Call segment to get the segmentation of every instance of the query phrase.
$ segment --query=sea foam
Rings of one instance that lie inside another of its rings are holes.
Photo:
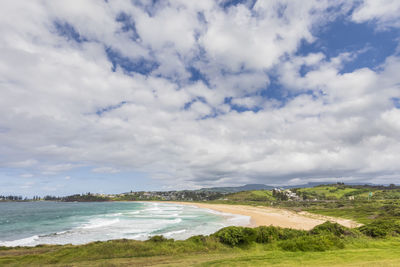
[[[29,237],[15,240],[9,241],[0,241],[0,246],[14,247],[17,246],[29,246],[35,242],[35,241],[39,239],[39,237],[38,235],[34,235]]]
[[[26,233],[27,237],[14,239],[10,236],[6,239],[1,238],[7,233],[2,233],[0,228],[0,246],[34,246],[40,244],[82,244],[94,241],[102,241],[123,238],[141,240],[145,240],[154,235],[163,235],[168,238],[185,239],[191,236],[201,234],[205,235],[213,233],[223,227],[231,225],[249,225],[250,217],[219,212],[207,209],[198,208],[194,206],[165,203],[141,202],[116,202],[112,203],[74,203],[70,216],[63,215],[62,209],[72,208],[68,203],[54,203],[63,220],[45,219],[45,214],[50,214],[46,207],[42,208],[43,212],[41,224],[35,224],[34,220],[21,216],[22,224],[32,223],[32,229],[40,229],[36,232]],[[47,225],[53,226],[50,232]],[[17,233],[21,237],[21,230]],[[44,203],[39,205],[49,205]]]

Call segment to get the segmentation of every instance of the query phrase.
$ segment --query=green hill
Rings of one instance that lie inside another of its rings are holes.
[[[236,193],[229,194],[224,197],[225,200],[237,202],[248,202],[255,201],[259,202],[270,201],[276,201],[276,198],[272,196],[272,191],[270,190],[254,190],[250,191],[244,191]]]
[[[376,199],[374,200],[396,199],[400,199],[400,186],[389,186],[357,185],[331,184],[330,185],[320,185],[309,188],[301,188],[283,189],[283,191],[296,193],[295,194],[300,198],[296,200],[302,200],[310,201],[314,200],[319,201],[329,200],[333,201],[338,200],[348,200],[350,199],[359,200]],[[242,191],[225,195],[224,199],[231,201],[250,201],[263,202],[277,201],[281,200],[272,194],[273,190],[251,190],[249,191]]]

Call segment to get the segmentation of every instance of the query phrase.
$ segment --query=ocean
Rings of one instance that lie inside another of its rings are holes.
[[[248,225],[250,221],[249,216],[227,214],[192,206],[167,203],[145,202],[0,202],[0,246],[35,246],[39,244],[83,244],[91,242],[125,238],[130,239],[145,240],[154,235],[159,235],[180,240],[189,238],[194,235],[207,235],[213,233],[221,228],[232,225]]]

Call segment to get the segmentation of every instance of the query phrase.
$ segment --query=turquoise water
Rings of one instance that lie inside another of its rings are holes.
[[[82,244],[90,242],[124,238],[141,240],[145,240],[154,235],[163,235],[169,238],[180,239],[185,239],[191,236],[201,234],[208,235],[223,227],[231,225],[247,225],[250,221],[250,217],[222,213],[190,206],[166,203],[142,202],[92,202],[88,203],[80,202],[0,202],[0,246],[34,246],[40,244]]]

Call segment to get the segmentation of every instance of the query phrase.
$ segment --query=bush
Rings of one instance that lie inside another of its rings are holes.
[[[198,236],[193,236],[187,239],[187,241],[190,241],[197,244],[205,244],[207,240],[207,238],[203,235],[196,235]]]
[[[258,243],[270,243],[275,240],[278,240],[279,238],[279,228],[271,226],[262,226],[255,228],[256,233],[256,237],[255,241]]]
[[[342,237],[348,235],[353,235],[353,232],[349,229],[337,223],[334,223],[327,221],[325,223],[318,225],[311,230],[310,229],[310,234],[315,235],[322,235],[331,234],[338,237]]]
[[[400,207],[398,205],[394,205],[392,204],[390,205],[385,205],[380,208],[381,211],[380,214],[382,216],[388,215],[394,217],[399,217],[400,215]]]
[[[173,241],[173,239],[168,239],[161,235],[157,235],[153,236],[146,241],[154,242],[158,242]]]
[[[332,249],[340,249],[344,248],[344,242],[337,237],[333,235],[317,235],[319,236],[311,235],[305,235],[292,239],[284,240],[279,243],[279,247],[287,251],[324,251]]]
[[[365,225],[358,228],[362,233],[368,236],[375,238],[384,238],[388,236],[396,236],[400,234],[400,223],[397,221],[382,220],[378,220],[371,223]]]
[[[272,226],[260,226],[256,228],[237,227],[231,226],[222,229],[216,233],[211,236],[217,237],[220,242],[234,246],[238,244],[250,243],[250,242],[254,241],[258,243],[270,243],[274,241],[292,239],[301,236],[308,235],[307,231],[276,227]]]
[[[299,230],[288,228],[278,228],[280,229],[278,238],[280,239],[278,240],[285,240],[292,239],[297,237],[304,236],[308,234],[308,232],[303,230]]]
[[[253,228],[241,227],[229,226],[231,227],[226,227],[213,234],[213,236],[217,237],[221,243],[226,244],[231,246],[235,246],[245,244],[249,244],[254,241],[255,241],[256,237],[256,232]]]

